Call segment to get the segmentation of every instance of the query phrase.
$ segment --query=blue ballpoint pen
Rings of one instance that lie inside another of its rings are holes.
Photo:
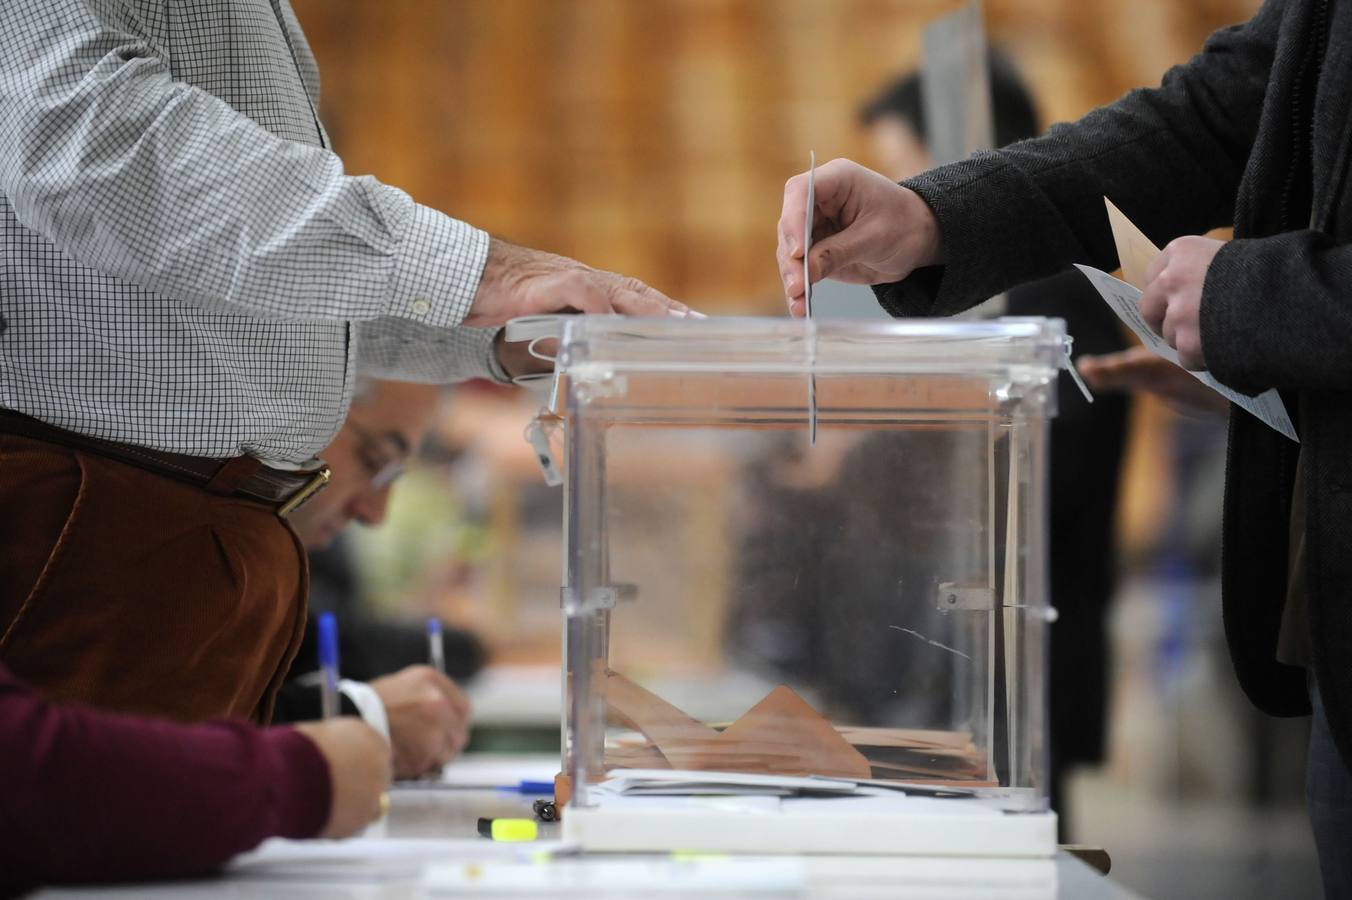
[[[332,613],[324,613],[319,617],[318,626],[319,660],[321,679],[321,709],[323,718],[327,719],[338,716],[340,709],[338,693],[339,675],[339,662],[336,619]]]
[[[555,791],[555,784],[551,781],[543,781],[523,780],[515,785],[500,786],[499,791],[515,793],[528,794],[553,795]]]
[[[446,675],[443,634],[441,621],[437,618],[430,618],[427,622],[429,649],[429,659],[432,666],[442,675]]]

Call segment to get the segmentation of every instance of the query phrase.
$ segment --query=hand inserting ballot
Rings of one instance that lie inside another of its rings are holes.
[[[835,159],[815,169],[815,213],[808,271],[813,284],[827,277],[847,283],[874,284],[900,280],[916,269],[943,261],[938,221],[919,195],[862,166],[845,159]],[[807,174],[799,174],[786,182],[781,216],[778,226],[777,260],[791,316],[801,317],[806,313],[803,274],[804,229],[807,198]]]

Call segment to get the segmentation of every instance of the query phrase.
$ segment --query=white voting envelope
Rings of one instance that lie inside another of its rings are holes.
[[[1151,351],[1177,365],[1179,361],[1176,351],[1150,329],[1141,316],[1139,310],[1140,290],[1098,269],[1078,264],[1077,268],[1081,271],[1124,323],[1132,330]],[[1232,402],[1249,412],[1292,441],[1299,442],[1294,426],[1277,391],[1273,388],[1252,398],[1224,386],[1206,371],[1188,371],[1194,377]]]

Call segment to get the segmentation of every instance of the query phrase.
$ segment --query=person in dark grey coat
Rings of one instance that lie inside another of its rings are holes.
[[[1199,55],[1168,73],[1158,89],[1138,90],[1074,123],[1054,127],[1045,137],[941,167],[898,185],[845,159],[816,170],[817,233],[809,261],[810,277],[872,284],[884,308],[895,315],[943,315],[961,310],[1011,285],[1046,276],[1078,261],[1109,269],[1118,264],[1102,199],[1108,196],[1157,243],[1172,240],[1149,269],[1140,311],[1192,369],[1208,368],[1221,382],[1246,393],[1280,388],[1302,439],[1295,444],[1235,407],[1231,412],[1224,528],[1224,623],[1238,679],[1253,702],[1271,715],[1314,715],[1307,782],[1308,801],[1328,897],[1352,897],[1352,500],[1352,193],[1348,181],[1352,128],[1352,3],[1348,0],[1268,0],[1250,22],[1216,32]],[[779,264],[791,313],[803,313],[802,255],[806,176],[789,180],[779,227]],[[1236,240],[1226,243],[1192,235],[1233,224]]]

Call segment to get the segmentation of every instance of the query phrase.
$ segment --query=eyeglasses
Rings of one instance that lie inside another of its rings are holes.
[[[357,454],[358,460],[367,473],[370,489],[377,491],[382,490],[389,486],[403,474],[406,461],[409,451],[403,440],[392,434],[376,434],[350,421],[345,424],[358,436],[359,442]]]

